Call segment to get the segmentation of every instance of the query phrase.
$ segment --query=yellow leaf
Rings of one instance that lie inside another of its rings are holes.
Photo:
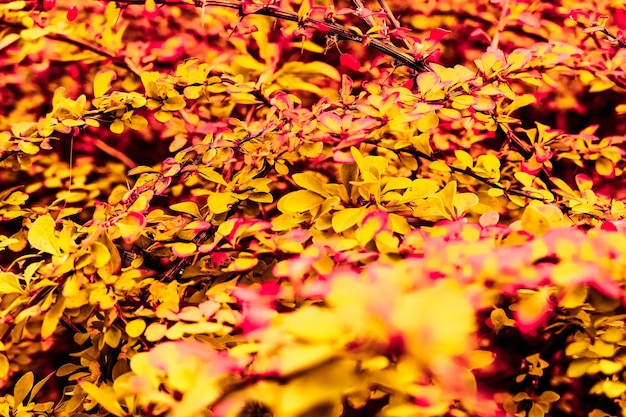
[[[170,246],[175,256],[182,258],[188,257],[193,255],[196,253],[197,247],[195,243],[191,242],[176,242]]]
[[[440,83],[440,78],[436,73],[430,72],[423,72],[416,78],[416,82],[420,93],[423,95],[427,93]]]
[[[496,308],[491,312],[490,317],[493,328],[496,334],[506,326],[515,326],[515,321],[507,316],[505,311],[500,308]]]
[[[525,172],[520,171],[514,173],[514,177],[521,183],[526,187],[531,187],[536,177],[532,175]]]
[[[487,194],[491,197],[498,197],[503,195],[505,191],[499,188],[490,188],[487,192]]]
[[[536,97],[532,94],[524,94],[514,99],[512,103],[511,103],[503,109],[503,113],[510,114],[519,108],[527,106],[536,102]]]
[[[221,174],[215,171],[214,169],[202,166],[198,170],[199,175],[211,182],[225,186],[228,185]]]
[[[126,216],[117,222],[116,221],[116,225],[120,231],[121,237],[125,240],[131,242],[137,240],[141,234],[146,225],[146,219],[144,215],[138,212],[129,212]]]
[[[464,169],[473,167],[473,159],[470,154],[462,150],[455,150],[455,155],[457,159],[461,162],[463,170]]]
[[[165,335],[167,331],[167,325],[160,323],[151,323],[145,331],[145,336],[147,341],[154,342],[162,339]]]
[[[468,359],[468,367],[472,370],[486,367],[493,363],[496,357],[495,353],[489,351],[479,350],[474,350],[469,352]]]
[[[310,369],[314,366],[326,362],[337,354],[337,349],[333,346],[329,344],[311,344],[307,345],[301,344],[293,344],[284,347],[281,351],[280,372],[283,375],[288,375],[296,373],[300,370],[306,369]]]
[[[97,98],[102,96],[106,94],[111,87],[111,82],[117,78],[116,72],[110,69],[103,69],[97,73],[94,79],[94,97]]]
[[[126,332],[130,337],[134,338],[138,337],[143,333],[146,328],[146,324],[144,320],[142,319],[137,319],[127,323],[125,327]]]
[[[118,346],[121,339],[121,331],[118,327],[112,326],[105,331],[104,336],[104,340],[107,345],[113,348],[115,348]]]
[[[360,226],[355,233],[355,237],[359,244],[363,247],[379,233],[387,228],[389,220],[388,213],[383,210],[376,210],[367,214],[364,218]]]
[[[477,162],[477,167],[483,168],[486,172],[487,178],[496,180],[496,181],[500,179],[500,167],[501,165],[499,159],[493,154],[486,154],[478,157]]]
[[[430,162],[429,167],[431,169],[435,171],[446,172],[450,172],[451,170],[449,166],[444,162],[439,160],[434,161]]]
[[[339,211],[333,214],[332,221],[332,225],[333,229],[336,233],[340,233],[351,228],[353,226],[359,222],[365,210],[364,208],[361,207],[357,208],[346,208]]]
[[[457,181],[451,181],[442,189],[436,194],[441,200],[448,213],[451,215],[456,215],[455,206],[455,202],[457,199]]]
[[[119,119],[117,119],[113,121],[113,122],[110,126],[111,133],[112,132],[118,134],[124,133],[123,132],[125,127],[123,122]]]
[[[527,415],[529,417],[544,417],[545,413],[537,403],[533,403],[535,404],[532,404],[531,408]]]
[[[614,174],[614,170],[615,168],[613,163],[609,160],[603,157],[600,157],[600,158],[596,160],[595,167],[596,171],[601,175],[605,177],[610,177]]]
[[[405,191],[400,202],[405,203],[413,202],[427,198],[433,195],[437,192],[439,188],[438,184],[435,180],[427,179],[420,178],[412,181],[412,185]]]
[[[87,381],[79,381],[79,386],[91,397],[105,409],[116,416],[121,417],[127,414],[126,413],[121,406],[115,394],[111,388],[107,387],[99,387]]]
[[[312,4],[313,4],[312,0],[303,0],[300,5],[298,12],[298,21],[301,22],[306,19],[308,18],[312,8]]]
[[[148,121],[143,116],[139,115],[133,115],[126,121],[128,126],[129,127],[134,130],[140,130],[146,128],[148,125]]]
[[[58,294],[55,304],[48,310],[44,316],[41,331],[41,336],[44,340],[49,337],[53,334],[56,329],[65,309],[65,298],[59,295]]]
[[[3,380],[8,376],[9,368],[9,363],[8,359],[4,354],[0,354],[0,379]]]
[[[55,220],[48,214],[46,214],[37,218],[32,224],[28,232],[28,241],[33,248],[53,255],[60,256],[59,244],[58,239],[55,234]]]
[[[413,216],[427,220],[438,220],[445,219],[452,220],[451,215],[447,211],[444,206],[444,204],[440,197],[436,196],[432,196],[422,203],[417,206],[413,211]]]
[[[94,258],[93,264],[95,268],[100,268],[108,264],[111,259],[111,255],[107,247],[103,244],[99,242],[95,242],[90,246],[90,251]]]
[[[520,289],[520,300],[517,304],[516,313],[516,321],[519,328],[523,331],[533,329],[542,321],[548,310],[548,301],[547,296],[543,292],[530,290],[526,293],[521,293]]]
[[[218,214],[226,213],[230,209],[232,205],[240,200],[231,192],[225,192],[221,193],[217,192],[210,195],[207,199],[207,204],[211,213]]]
[[[30,393],[29,398],[27,402],[27,404],[31,403],[37,394],[41,389],[46,382],[56,373],[54,371],[47,376],[36,384],[35,384]]]
[[[322,204],[324,200],[324,198],[318,194],[308,190],[299,190],[290,193],[282,197],[278,202],[278,209],[284,213],[301,213],[306,212],[315,208]]]
[[[420,132],[426,132],[430,130],[436,128],[439,123],[439,119],[437,115],[433,110],[431,112],[424,114],[421,118],[417,120],[416,125]]]
[[[532,205],[527,207],[522,215],[521,222],[522,229],[537,236],[543,235],[549,230],[563,225],[563,214],[559,208],[553,205]]]
[[[171,120],[173,117],[172,113],[168,111],[160,110],[154,114],[155,119],[161,123],[165,123]]]
[[[245,256],[243,254],[234,260],[224,271],[228,271],[239,272],[249,270],[255,267],[258,263],[258,258]]]
[[[436,286],[425,288],[409,293],[394,301],[391,319],[393,326],[406,335],[411,335],[405,340],[408,353],[428,361],[434,356],[439,355],[453,356],[467,352],[472,341],[471,336],[476,327],[475,310],[467,296],[454,279],[438,281]]]
[[[616,373],[622,370],[623,366],[623,364],[619,362],[615,362],[611,360],[605,359],[601,359],[599,363],[599,366],[602,373],[606,375],[611,375]]]
[[[23,152],[30,155],[34,155],[38,153],[39,151],[39,147],[33,143],[28,141],[20,140],[18,144],[19,149]]]
[[[311,306],[298,310],[291,314],[285,315],[283,318],[286,327],[286,331],[298,338],[307,342],[320,343],[334,342],[341,338],[344,333],[343,327],[335,314],[324,309]]]
[[[330,195],[325,189],[323,184],[320,179],[310,172],[300,173],[293,174],[292,178],[296,184],[304,189],[312,191],[320,195],[325,197],[329,197]]]
[[[421,152],[429,156],[432,155],[433,151],[430,143],[430,139],[429,135],[425,133],[421,133],[420,135],[411,137],[410,141],[414,148],[419,152]]]
[[[589,368],[594,362],[594,359],[585,358],[580,359],[576,359],[571,362],[568,367],[566,374],[570,378],[579,378],[584,375]]]
[[[196,203],[191,201],[176,203],[170,206],[172,210],[190,215],[195,218],[203,218]]]
[[[15,42],[20,39],[20,35],[16,33],[11,33],[4,35],[2,39],[0,39],[0,51],[1,51]]]
[[[626,390],[626,384],[620,381],[613,381],[608,380],[602,381],[597,384],[601,384],[601,390],[607,397],[612,398],[616,398],[622,395]],[[594,386],[590,391],[590,393],[594,393],[593,390]]]
[[[145,2],[144,11],[146,16],[152,18],[156,16],[158,12],[157,9],[155,0],[146,0]]]
[[[8,272],[0,272],[0,294],[9,294],[14,293],[21,294],[25,294],[26,292],[22,287],[19,281],[18,276],[12,273]]]
[[[476,194],[470,193],[461,193],[454,196],[454,205],[456,217],[459,218],[463,216],[471,207],[473,207],[479,203],[479,198]]]
[[[22,405],[23,402],[27,395],[31,390],[33,386],[34,381],[34,377],[33,372],[29,371],[22,376],[16,383],[14,389],[14,400],[16,405]]]

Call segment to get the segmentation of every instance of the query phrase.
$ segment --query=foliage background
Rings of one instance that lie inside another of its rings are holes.
[[[626,232],[623,183],[624,158],[625,14],[622,1],[427,1],[329,4],[293,1],[167,0],[92,1],[28,0],[0,4],[0,416],[256,416],[608,416],[625,415],[624,292]]]

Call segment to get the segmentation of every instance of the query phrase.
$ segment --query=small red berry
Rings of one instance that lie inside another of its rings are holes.
[[[76,6],[73,6],[68,9],[66,17],[68,21],[73,21],[77,18],[78,14],[78,10]]]

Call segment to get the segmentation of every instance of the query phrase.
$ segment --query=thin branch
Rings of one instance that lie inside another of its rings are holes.
[[[139,165],[129,157],[123,152],[120,151],[109,145],[105,142],[99,138],[95,138],[95,143],[96,147],[104,152],[109,155],[117,159],[125,165],[130,168],[134,168]]]
[[[178,278],[184,271],[188,267],[193,263],[194,257],[190,256],[191,257],[179,258],[162,274],[161,282],[170,282]],[[192,242],[199,246],[205,243],[216,234],[217,229],[216,227],[212,227],[209,229],[201,231],[192,239]],[[260,178],[266,176],[272,168],[272,166],[266,163],[264,167],[255,176],[255,178]],[[239,206],[240,202],[235,202],[230,208],[226,214],[226,219],[227,219],[234,215]]]
[[[393,28],[397,29],[401,28],[401,23],[397,20],[392,11],[388,5],[385,0],[378,0],[379,4],[386,14]],[[411,46],[407,38],[402,38],[402,42],[407,49],[411,50]]]
[[[224,0],[195,0],[195,7],[204,7],[208,6],[229,8],[238,10],[240,16],[244,17],[248,15],[263,15],[297,23],[302,27],[314,29],[320,29],[329,35],[335,35],[340,40],[344,40],[356,42],[364,44],[364,36],[333,22],[316,19],[310,17],[300,21],[296,12],[289,11],[270,5],[259,5],[256,9],[245,10],[243,1]],[[367,46],[393,58],[417,72],[426,72],[430,70],[424,61],[415,58],[407,52],[403,51],[389,41],[367,38]],[[145,0],[104,0],[104,1],[127,5],[141,5],[145,4]],[[173,6],[171,5],[189,6],[190,3],[182,1],[155,0],[157,4]]]
[[[139,77],[141,73],[141,69],[128,58],[119,56],[100,46],[95,44],[71,37],[67,35],[59,33],[48,33],[43,37],[76,46],[83,50],[87,50],[107,59],[119,66],[126,69]],[[27,28],[23,25],[16,22],[12,22],[4,19],[0,19],[0,25],[5,25],[20,30]]]
[[[506,194],[511,194],[543,202],[547,201],[542,197],[538,197],[526,192],[514,189],[508,189],[502,185],[483,177],[466,168],[460,168],[446,164],[452,172],[469,176],[493,188],[500,189]],[[422,158],[432,162],[440,160],[422,152],[412,149],[395,149],[384,147],[384,148],[397,154],[400,153],[405,153],[417,158]],[[382,147],[380,143],[375,141],[366,141],[362,142],[379,147]]]

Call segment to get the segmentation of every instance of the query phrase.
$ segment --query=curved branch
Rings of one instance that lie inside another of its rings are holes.
[[[302,27],[321,30],[330,35],[335,35],[339,40],[343,40],[364,43],[365,37],[348,28],[334,22],[321,20],[309,17],[299,21],[297,12],[288,11],[271,5],[250,5],[250,10],[246,10],[244,1],[222,0],[194,0],[195,7],[205,7],[210,6],[237,9],[241,17],[254,14],[263,15],[297,23]],[[376,39],[367,38],[367,46],[393,58],[417,72],[425,72],[430,70],[423,60],[417,59],[388,41]],[[145,5],[145,0],[104,0],[124,5]],[[182,0],[169,1],[165,0],[155,0],[158,5],[190,5],[190,3]]]

